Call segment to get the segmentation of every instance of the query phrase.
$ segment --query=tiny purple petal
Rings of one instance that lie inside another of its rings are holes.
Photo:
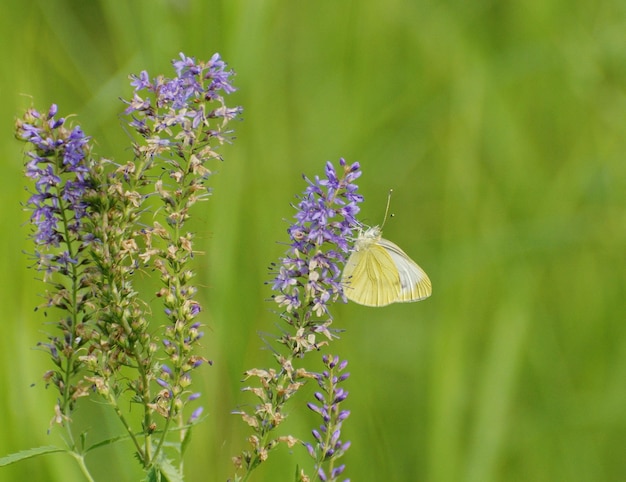
[[[322,412],[322,409],[316,405],[310,402],[308,404],[307,402],[307,407],[311,410],[319,414],[323,413]]]
[[[340,388],[336,390],[335,395],[333,402],[333,404],[337,404],[343,401],[347,398],[349,392],[348,392],[341,388]]]
[[[313,446],[309,443],[304,443],[304,445],[308,452],[311,457],[314,458],[316,457],[315,450]]]
[[[164,388],[169,388],[169,383],[164,380],[160,378],[157,378],[156,381],[158,384]]]
[[[48,119],[52,119],[57,113],[58,112],[58,108],[57,104],[52,104],[48,112],[47,117]]]
[[[321,466],[318,470],[318,478],[321,480],[319,481],[325,482],[328,480],[326,475],[322,467]]]
[[[343,464],[338,467],[334,468],[331,472],[331,478],[334,479],[340,475],[345,469],[346,468],[345,464]]]
[[[338,382],[340,382],[345,381],[348,377],[349,379],[350,374],[351,373],[347,372],[338,377]]]
[[[313,429],[312,432],[312,434],[317,441],[321,443],[322,443],[323,439],[322,436],[318,430]]]
[[[203,412],[203,407],[198,407],[197,409],[193,411],[189,419],[189,423],[191,423],[195,421],[200,417]]]

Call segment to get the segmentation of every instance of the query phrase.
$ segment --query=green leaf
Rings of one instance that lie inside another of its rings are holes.
[[[86,453],[98,448],[108,445],[109,445],[122,441],[130,439],[130,435],[123,435],[119,436],[104,440],[96,443],[90,446],[84,450],[84,453]]]
[[[4,466],[8,465],[27,459],[42,455],[53,453],[64,452],[68,451],[65,449],[53,446],[43,446],[41,447],[29,449],[8,455],[0,458],[0,466]]]
[[[159,468],[161,472],[165,478],[168,482],[183,482],[184,480],[182,473],[175,467],[172,464],[169,460],[163,459],[159,464]]]
[[[79,438],[80,440],[80,449],[83,450],[84,450],[87,442],[87,433],[86,431],[81,433]]]
[[[153,466],[154,467],[151,467],[146,475],[145,482],[159,482],[160,478],[160,474],[158,470]]]
[[[191,438],[191,426],[186,432],[182,441],[180,449],[181,459],[184,454],[188,445],[189,445]]]

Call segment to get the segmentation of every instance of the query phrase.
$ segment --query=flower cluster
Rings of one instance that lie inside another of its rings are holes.
[[[340,280],[341,266],[345,261],[345,256],[348,251],[348,242],[357,223],[355,216],[359,210],[358,204],[362,201],[362,196],[357,193],[357,186],[353,183],[361,174],[359,163],[348,165],[344,159],[340,159],[340,165],[343,169],[343,175],[339,179],[334,167],[330,162],[326,164],[326,179],[321,179],[317,176],[312,180],[305,177],[308,185],[297,206],[296,222],[289,227],[288,232],[291,240],[291,244],[286,256],[281,259],[279,269],[273,281],[272,290],[279,292],[273,299],[292,316],[296,324],[306,324],[314,313],[318,317],[325,315],[329,316],[328,305],[344,294]]]
[[[66,310],[67,316],[60,317],[56,324],[60,334],[49,334],[47,341],[38,344],[49,353],[54,367],[44,375],[45,383],[54,385],[59,392],[59,401],[55,409],[56,414],[53,420],[61,423],[67,419],[78,398],[88,394],[86,386],[76,379],[81,369],[78,354],[88,342],[85,323],[89,320],[88,306],[92,295],[83,283],[85,272],[84,257],[91,240],[85,233],[84,227],[88,220],[87,193],[92,189],[90,141],[79,126],[67,127],[65,118],[57,118],[58,108],[53,104],[45,114],[31,108],[16,122],[16,137],[31,146],[27,153],[26,176],[34,181],[35,191],[30,197],[26,205],[31,212],[30,222],[34,230],[33,239],[36,247],[34,253],[36,269],[44,272],[44,279],[54,288],[46,293],[47,307],[56,307]]]
[[[45,381],[56,386],[60,394],[53,421],[65,426],[71,451],[75,448],[71,426],[71,414],[78,399],[95,391],[118,415],[135,447],[136,454],[151,480],[162,476],[161,462],[170,461],[162,452],[176,450],[181,464],[179,470],[169,465],[166,471],[182,480],[182,454],[192,424],[201,416],[202,407],[195,408],[184,420],[187,405],[200,397],[192,388],[192,371],[209,361],[195,353],[204,332],[198,318],[202,311],[195,297],[198,289],[191,283],[195,275],[190,266],[194,257],[193,234],[185,229],[192,205],[210,195],[205,183],[211,172],[205,164],[219,157],[214,148],[226,140],[226,126],[242,109],[227,107],[222,96],[235,91],[229,80],[232,74],[216,53],[209,62],[197,62],[181,53],[181,59],[173,61],[176,76],[172,79],[159,76],[151,82],[146,72],[131,77],[135,90],[132,101],[126,101],[129,126],[139,133],[133,144],[134,159],[122,164],[91,157],[90,140],[79,127],[67,128],[64,118],[58,119],[55,105],[44,115],[32,109],[17,123],[17,137],[30,145],[25,174],[35,181],[35,191],[28,202],[35,233],[37,269],[44,269],[51,287],[47,305],[68,312],[55,323],[62,335],[51,334],[42,346],[48,351],[56,368],[46,373]],[[156,273],[160,286],[155,296],[162,302],[165,321],[144,299],[154,299],[153,290],[147,296],[135,286],[136,273]],[[128,403],[142,406],[141,425],[136,427],[130,422]]]
[[[350,442],[344,442],[340,440],[342,423],[349,416],[350,412],[339,407],[347,397],[349,393],[339,386],[344,381],[349,377],[349,372],[341,373],[347,367],[347,361],[340,361],[338,356],[324,355],[323,360],[326,370],[315,376],[322,391],[314,394],[317,403],[308,403],[308,407],[322,418],[323,422],[319,429],[314,429],[312,433],[316,444],[305,443],[308,452],[316,461],[317,477],[324,482],[335,482],[345,469],[345,465],[335,466],[336,460],[340,458],[350,446]]]
[[[132,100],[126,102],[125,114],[130,116],[129,125],[140,135],[134,146],[136,158],[135,166],[125,174],[138,184],[151,182],[149,174],[156,168],[164,169],[169,180],[160,178],[154,182],[155,193],[162,205],[160,212],[165,222],[152,221],[152,225],[134,233],[143,249],[138,256],[144,265],[150,265],[159,273],[162,287],[156,295],[163,300],[165,313],[170,321],[164,333],[163,346],[172,366],[165,365],[161,367],[160,385],[164,390],[156,402],[150,405],[164,417],[179,415],[189,398],[190,372],[207,361],[193,354],[193,349],[203,335],[200,324],[196,319],[201,311],[200,305],[194,298],[198,289],[190,283],[195,274],[187,268],[194,255],[192,233],[182,231],[189,216],[189,210],[196,202],[208,199],[209,191],[205,183],[212,171],[206,166],[210,160],[221,159],[213,148],[226,140],[226,125],[241,112],[241,107],[227,108],[223,96],[236,91],[229,79],[233,76],[217,53],[206,63],[180,53],[180,60],[172,61],[176,76],[170,79],[161,75],[152,80],[146,71],[131,76],[134,92]],[[199,416],[201,409],[192,412],[191,421]]]
[[[85,462],[86,452],[121,438],[86,444],[84,431],[77,442],[71,416],[82,396],[97,395],[120,419],[147,480],[183,480],[182,459],[192,426],[202,414],[202,406],[189,406],[201,396],[191,385],[194,370],[210,361],[197,354],[197,347],[204,334],[200,317],[202,311],[193,282],[194,235],[186,227],[193,204],[209,199],[210,161],[222,160],[215,148],[231,139],[227,124],[241,113],[241,107],[227,107],[224,97],[235,90],[231,82],[232,73],[217,53],[206,63],[181,54],[173,63],[175,77],[150,77],[146,71],[132,76],[133,98],[124,101],[128,125],[133,131],[133,159],[121,164],[93,157],[90,138],[58,116],[55,104],[44,114],[31,108],[17,123],[16,136],[29,145],[26,175],[35,182],[27,207],[31,212],[36,268],[42,272],[49,288],[46,306],[64,312],[51,324],[57,331],[38,345],[48,352],[54,367],[43,376],[47,384],[55,386],[59,393],[53,421],[66,429],[67,452],[75,458],[87,480],[93,480]],[[285,324],[271,346],[276,367],[264,369],[254,368],[245,372],[245,379],[255,382],[243,389],[258,399],[252,409],[236,411],[254,432],[248,439],[252,448],[234,459],[244,481],[278,444],[302,445],[314,459],[317,480],[337,482],[346,467],[335,463],[351,445],[341,441],[341,427],[350,412],[340,407],[348,395],[341,385],[347,378],[346,363],[335,356],[323,355],[324,370],[319,374],[301,366],[306,353],[322,349],[335,338],[329,304],[346,299],[340,281],[361,200],[355,183],[361,173],[359,164],[339,160],[339,169],[327,162],[324,177],[304,178],[308,186],[298,200],[294,223],[288,228],[290,248],[274,267],[271,284],[280,318]],[[291,435],[275,435],[275,429],[286,419],[285,404],[311,379],[321,387],[307,407],[322,417],[322,425],[313,431],[314,443],[306,443]],[[295,478],[301,482],[312,480],[300,469]],[[156,274],[158,286],[150,286],[147,273]],[[163,308],[153,311],[153,302],[155,293]],[[130,406],[142,411],[138,420]],[[142,273],[142,283],[136,283],[137,273]]]
[[[278,369],[252,369],[245,372],[246,380],[257,378],[260,386],[248,386],[243,389],[255,395],[260,400],[252,412],[236,411],[252,429],[254,433],[249,439],[253,450],[244,452],[234,460],[237,468],[245,471],[246,476],[268,457],[268,452],[280,442],[293,443],[295,438],[272,438],[271,433],[285,418],[284,406],[308,380],[318,377],[303,367],[294,367],[309,351],[317,350],[331,341],[333,336],[329,328],[332,322],[328,304],[344,298],[340,278],[342,265],[349,250],[348,242],[357,223],[355,218],[362,198],[357,192],[357,185],[353,183],[361,175],[359,163],[348,165],[344,159],[340,159],[341,173],[337,173],[332,163],[326,163],[325,178],[304,178],[308,185],[299,200],[295,221],[288,229],[291,242],[286,255],[281,258],[271,284],[275,293],[274,300],[283,310],[279,315],[287,325],[276,342],[279,346],[274,349],[274,358],[278,365]],[[235,477],[235,481],[246,480]],[[320,334],[326,338],[319,340]]]
[[[176,77],[170,79],[162,76],[151,79],[147,71],[142,71],[139,76],[131,75],[131,84],[135,89],[133,98],[126,102],[128,106],[124,112],[133,119],[129,124],[147,142],[144,146],[135,146],[145,156],[151,158],[171,152],[176,155],[180,149],[186,146],[194,146],[193,152],[200,162],[209,158],[220,158],[209,143],[213,140],[223,143],[231,131],[224,131],[227,122],[239,116],[241,107],[228,108],[225,104],[222,94],[230,94],[236,90],[229,81],[234,72],[226,70],[226,65],[217,53],[207,62],[199,62],[181,53],[179,61],[173,61]]]
[[[36,244],[45,249],[56,248],[63,244],[63,249],[54,256],[40,255],[37,260],[39,267],[49,272],[68,268],[68,263],[76,263],[75,254],[68,251],[72,246],[71,240],[77,240],[86,211],[84,196],[90,186],[89,171],[89,139],[78,125],[71,129],[66,127],[64,118],[56,118],[58,107],[53,104],[45,115],[34,109],[29,109],[21,120],[17,121],[16,134],[19,139],[32,145],[32,150],[26,154],[30,159],[26,165],[25,175],[34,180],[36,192],[32,194],[27,203],[32,211],[31,222],[35,229],[33,237]]]

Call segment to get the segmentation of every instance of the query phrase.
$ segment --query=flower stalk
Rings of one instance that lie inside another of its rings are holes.
[[[354,182],[360,175],[359,163],[349,164],[341,158],[339,175],[331,163],[326,163],[325,178],[305,179],[308,185],[298,203],[294,223],[287,229],[291,242],[287,252],[274,267],[274,278],[272,282],[273,300],[281,310],[279,316],[283,324],[283,332],[272,347],[277,368],[252,369],[245,372],[245,380],[257,380],[254,385],[247,386],[242,390],[252,393],[258,400],[253,409],[235,411],[252,430],[253,434],[248,440],[252,447],[233,459],[236,469],[241,475],[235,476],[234,481],[246,481],[253,470],[268,458],[270,452],[282,441],[291,447],[300,440],[292,436],[274,436],[274,431],[286,418],[284,406],[309,379],[318,379],[317,375],[302,366],[302,360],[308,352],[320,350],[335,338],[329,305],[338,300],[345,300],[340,279],[341,267],[345,262],[361,199]]]
[[[203,333],[192,266],[195,253],[193,234],[185,228],[194,204],[208,199],[209,162],[221,160],[216,149],[231,138],[227,123],[238,116],[242,109],[227,107],[223,96],[235,90],[230,81],[232,74],[217,53],[205,63],[183,55],[173,63],[176,76],[151,78],[147,72],[131,76],[134,92],[131,100],[125,101],[128,124],[134,133],[133,159],[123,164],[92,157],[90,140],[79,127],[67,127],[65,119],[57,117],[57,107],[53,105],[45,115],[31,108],[17,123],[17,137],[30,145],[25,174],[34,180],[35,189],[26,206],[32,211],[35,268],[43,273],[49,288],[46,307],[56,307],[64,313],[55,324],[58,330],[39,345],[47,350],[55,367],[44,375],[47,383],[55,386],[60,394],[53,421],[66,427],[74,456],[85,465],[80,450],[73,442],[70,417],[79,399],[95,392],[112,407],[134,444],[137,457],[147,474],[156,477],[168,460],[163,450],[173,446],[180,456],[178,468],[167,466],[170,474],[177,471],[182,480],[182,455],[190,429],[203,412],[198,406],[185,419],[186,408],[201,396],[191,388],[193,371],[209,361],[196,352]],[[158,274],[157,298],[162,302],[162,314],[152,311],[142,290],[136,287],[137,272]],[[142,425],[135,428],[126,408],[129,402],[143,409]],[[178,436],[178,444],[172,443],[171,435]]]

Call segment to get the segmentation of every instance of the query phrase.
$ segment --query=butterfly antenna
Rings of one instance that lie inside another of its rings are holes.
[[[388,217],[389,210],[390,206],[391,197],[393,192],[393,189],[390,189],[388,193],[387,203],[384,217],[383,222],[380,228],[382,231],[382,229],[384,226]],[[392,213],[391,218],[393,215]]]

